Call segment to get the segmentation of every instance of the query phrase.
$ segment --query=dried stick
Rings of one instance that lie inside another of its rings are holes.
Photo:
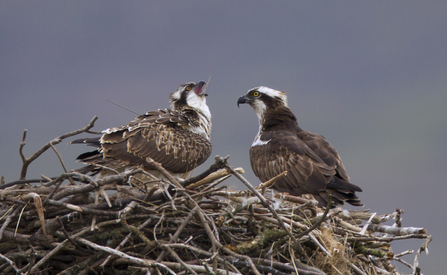
[[[414,239],[426,239],[428,235],[424,234],[412,234],[408,235],[390,237],[377,237],[373,236],[367,237],[348,237],[347,240],[349,242],[364,242],[377,241],[381,241],[390,242],[394,240]]]
[[[183,187],[184,186],[188,186],[189,184],[197,182],[203,179],[212,173],[217,171],[225,167],[227,160],[230,157],[228,156],[224,158],[220,157],[217,155],[215,158],[215,163],[213,164],[206,170],[199,175],[194,177],[192,177],[182,182]]]
[[[198,187],[212,182],[225,176],[229,174],[229,171],[226,169],[221,169],[217,171],[210,174],[206,177],[205,178],[186,186],[185,188],[188,189],[193,189]],[[245,171],[241,168],[235,168],[236,171],[243,174]],[[181,183],[184,185],[185,187],[185,183]]]
[[[19,184],[30,183],[39,183],[43,180],[39,179],[31,179],[29,180],[20,180],[7,183],[0,185],[0,190],[9,187]]]
[[[197,275],[197,273],[191,268],[179,257],[177,253],[168,246],[163,247],[168,251],[171,255],[172,256],[187,270],[194,275]]]
[[[328,213],[332,206],[332,195],[329,194],[329,198],[328,203],[326,207],[325,211],[322,216],[321,219],[314,224],[308,229],[298,234],[296,238],[298,239],[305,235],[309,234],[311,232],[316,228],[325,220]]]
[[[168,172],[164,169],[160,163],[154,161],[152,158],[148,157],[147,159],[146,157],[146,162],[150,165],[155,167],[157,171],[158,171],[166,178],[177,187],[181,189],[182,189],[182,186],[177,179],[176,179]]]
[[[276,181],[283,177],[287,175],[287,171],[283,171],[283,172],[277,175],[263,183],[262,183],[255,188],[261,190],[261,194],[263,194],[265,193],[265,189],[270,187],[276,183]]]
[[[427,234],[427,233],[426,229],[422,228],[408,227],[395,227],[391,226],[383,225],[370,224],[367,229],[375,232],[379,232],[396,235],[420,234]]]
[[[291,226],[305,230],[309,229],[308,228],[307,226],[298,222],[287,218],[281,217],[281,220],[286,223],[291,225]],[[273,217],[268,217],[264,215],[254,214],[253,217],[255,217],[257,219],[262,220],[276,224],[280,225],[280,224],[277,219],[271,218]]]
[[[368,275],[362,271],[362,270],[352,263],[350,262],[348,262],[348,264],[354,271],[357,275]]]
[[[67,187],[62,190],[54,195],[53,198],[55,200],[59,200],[67,196],[88,192],[95,190],[97,187],[107,185],[105,184],[110,184],[124,182],[132,175],[139,173],[143,170],[139,169],[129,171],[125,171],[117,175],[113,175],[102,178],[95,181],[91,177],[75,172],[66,173],[61,175],[60,178],[66,178],[70,176],[77,176],[91,183],[87,185],[79,186]]]
[[[38,151],[28,158],[25,157],[23,153],[23,147],[25,146],[26,142],[25,142],[27,130],[25,128],[19,148],[19,153],[21,157],[22,161],[22,167],[20,175],[20,179],[23,180],[26,178],[27,169],[30,163],[40,156],[43,153],[53,145],[58,144],[64,139],[84,132],[88,132],[94,125],[95,121],[99,118],[95,115],[88,125],[78,130],[73,131],[57,137],[39,149]]]
[[[57,150],[51,142],[50,144],[51,148],[52,148],[59,160],[65,173],[67,173],[68,172],[66,168],[65,164],[60,153]],[[70,177],[68,178],[71,184],[74,185],[75,185],[74,180]]]
[[[37,263],[33,266],[28,274],[31,274],[37,272],[39,267],[47,261],[61,250],[66,244],[72,240],[77,238],[89,232],[90,232],[90,228],[84,228],[84,229],[77,233],[72,236],[71,235],[71,240],[67,238],[62,242],[57,245],[53,250],[48,253]],[[108,221],[100,223],[96,225],[98,228],[105,227],[117,224],[119,222],[115,220],[111,220],[113,221]]]
[[[274,267],[274,268],[279,269],[284,271],[288,271],[287,275],[288,274],[295,271],[299,271],[298,272],[297,274],[302,275],[323,275],[324,273],[320,270],[317,271],[316,268],[312,268],[311,267],[298,262],[297,260],[292,262],[292,264],[297,265],[295,266],[290,265],[290,261],[287,263],[278,262],[271,259],[261,259],[255,258],[257,259],[252,259],[254,260],[259,264],[261,264]],[[315,269],[315,271],[310,270]]]
[[[166,268],[172,268],[180,270],[184,267],[180,263],[166,262],[158,263],[153,260],[143,259],[138,258],[116,250],[105,246],[98,245],[85,239],[81,238],[77,238],[77,241],[81,243],[91,247],[96,250],[104,251],[110,254],[112,254],[124,259],[126,261],[134,264],[141,265],[147,267],[156,266],[160,266]],[[197,272],[206,272],[205,267],[196,265],[192,265],[188,264],[190,268]],[[219,269],[216,275],[236,275],[236,273],[230,272],[223,270]],[[169,269],[172,275],[176,273]]]
[[[266,200],[249,182],[232,168],[232,167],[227,164],[226,165],[227,169],[228,169],[243,183],[260,199],[263,206],[269,209],[269,210],[278,221],[279,225],[285,230],[293,241],[297,250],[299,253],[303,253],[303,249],[298,241],[288,229],[282,221],[281,219],[276,212],[270,205]]]
[[[106,252],[110,254],[115,255],[119,257],[124,258],[131,261],[132,263],[145,266],[150,267],[152,261],[148,260],[144,260],[127,254],[112,248],[104,246],[99,245],[85,239],[79,237],[75,240],[94,249]]]
[[[16,216],[19,209],[18,206],[14,206],[10,209],[14,209],[12,213],[9,215],[8,216],[0,229],[0,242],[3,237],[3,234],[7,226],[8,226],[12,219],[12,217],[14,217]]]
[[[199,208],[198,207],[194,207],[187,216],[179,227],[177,231],[175,233],[171,238],[168,243],[169,244],[171,244],[177,241],[177,239],[183,231],[186,226],[189,222],[194,214],[198,211]],[[157,257],[156,262],[161,262],[167,254],[167,253],[168,252],[164,251]]]
[[[244,260],[248,262],[253,272],[257,275],[261,275],[261,274],[257,269],[250,257],[238,254],[225,247],[217,241],[207,221],[205,217],[201,211],[196,212],[205,230],[211,242],[216,245],[219,249],[221,249],[225,252],[242,260]]]
[[[8,258],[0,253],[0,259],[1,259],[5,261],[15,270],[16,274],[23,274],[17,267],[13,261],[12,261]]]
[[[65,208],[69,210],[80,212],[87,214],[92,214],[102,216],[111,216],[115,218],[119,218],[120,214],[120,212],[118,211],[114,211],[98,210],[90,208],[83,206],[79,206],[59,201],[52,200],[48,200],[47,203],[49,205],[61,207]]]
[[[402,259],[400,258],[394,257],[393,260],[397,261],[406,266],[410,269],[413,270],[413,266]]]
[[[182,194],[188,198],[190,202],[192,202],[195,206],[200,207],[197,203],[188,193],[175,177],[174,177],[165,169],[163,167],[160,163],[155,162],[154,160],[149,157],[147,157],[145,161],[152,165],[156,168],[157,172],[158,171],[166,178],[175,186],[179,188],[178,189]],[[171,198],[171,205],[175,210],[175,206],[173,201]],[[166,195],[169,196],[169,192],[165,192]]]
[[[421,253],[425,251],[427,255],[428,253],[428,244],[432,241],[432,237],[433,236],[429,235],[428,236],[422,245],[418,250],[415,256],[413,267],[413,271],[412,275],[414,275],[418,274],[418,271],[420,274],[420,269],[418,265],[418,260]]]
[[[131,238],[132,234],[133,233],[129,233],[121,242],[115,249],[118,250],[120,250],[128,241]],[[152,220],[152,218],[150,218],[148,219],[138,227],[138,230],[140,230],[146,227]],[[112,257],[110,254],[106,259],[100,266],[101,268],[105,267]]]

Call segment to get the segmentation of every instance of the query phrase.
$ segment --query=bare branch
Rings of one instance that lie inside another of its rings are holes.
[[[215,274],[220,275],[249,274],[305,274],[310,275],[335,274],[397,274],[393,264],[400,262],[411,271],[406,273],[420,274],[419,258],[423,251],[429,252],[427,247],[432,238],[423,227],[400,227],[403,211],[398,209],[391,214],[377,215],[366,210],[354,211],[327,208],[322,210],[316,201],[283,194],[275,199],[274,209],[269,198],[262,195],[259,189],[268,188],[274,179],[255,188],[240,175],[244,169],[234,169],[228,163],[228,157],[223,158],[216,156],[215,162],[205,172],[184,181],[179,180],[163,168],[161,164],[148,160],[163,175],[163,179],[155,178],[140,166],[125,172],[114,171],[110,176],[94,178],[79,171],[66,172],[56,177],[25,180],[6,183],[0,178],[0,241],[0,269],[7,268],[9,272],[32,274],[45,273],[50,265],[53,273],[66,274],[113,273],[126,269],[135,272],[155,274]],[[413,265],[399,258],[414,252],[410,249],[398,254],[392,254],[391,244],[398,240],[403,241],[421,238],[424,242],[415,255]],[[26,137],[25,131],[20,148],[25,176],[27,166],[49,148],[53,148],[65,172],[65,165],[55,146],[65,135],[51,141],[27,160],[23,153]],[[233,175],[245,184],[249,190],[239,191],[218,185]],[[129,184],[131,175],[144,174],[153,180]],[[383,223],[392,219],[396,221],[396,226],[388,226]],[[75,184],[67,185],[65,180],[71,178]],[[17,186],[27,182],[19,188],[4,189],[9,186]],[[159,190],[158,185],[163,183],[166,188]],[[83,127],[85,133],[93,132]]]
[[[231,167],[227,164],[227,169],[228,169],[242,182],[260,199],[263,206],[269,209],[269,210],[277,220],[279,224],[288,234],[293,241],[298,252],[302,254],[303,250],[299,242],[298,241],[288,229],[282,221],[281,219],[276,212],[270,205],[267,201],[250,183],[238,173]]]
[[[19,152],[23,162],[22,169],[20,175],[20,179],[23,180],[26,178],[27,169],[30,163],[40,156],[43,153],[53,145],[59,144],[63,139],[85,132],[87,132],[93,127],[95,122],[98,118],[96,115],[90,122],[88,125],[78,130],[73,131],[57,137],[39,149],[38,151],[28,158],[25,157],[23,153],[23,148],[25,145],[26,134],[27,130],[25,129],[19,148]]]

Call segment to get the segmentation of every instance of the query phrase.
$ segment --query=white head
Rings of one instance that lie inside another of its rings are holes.
[[[189,130],[210,139],[211,127],[211,114],[209,108],[206,103],[206,98],[207,94],[205,93],[206,85],[204,81],[197,82],[199,83],[190,82],[180,85],[176,92],[175,92],[170,95],[170,99],[173,110],[181,110],[194,109],[198,115],[199,125],[190,127]]]
[[[206,103],[206,98],[207,94],[205,93],[206,83],[203,81],[197,83],[193,82],[190,82],[180,85],[176,92],[172,93],[170,96],[171,105],[173,110],[180,110],[189,107],[196,109],[208,118],[211,119],[211,114],[208,107]]]
[[[286,93],[279,91],[264,86],[260,86],[249,90],[246,94],[240,97],[238,101],[238,107],[240,103],[241,104],[249,104],[254,110],[260,122],[262,117],[262,116],[267,109],[274,109],[279,106],[283,106],[287,107],[287,97]]]

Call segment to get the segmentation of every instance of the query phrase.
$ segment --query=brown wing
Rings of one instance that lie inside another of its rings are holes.
[[[339,155],[333,146],[321,135],[316,134],[302,130],[297,133],[297,137],[301,140],[308,146],[309,150],[309,154],[314,154],[319,157],[314,160],[320,163],[322,162],[328,166],[324,167],[323,165],[322,169],[328,169],[332,171],[332,175],[336,174],[341,178],[349,182],[349,177],[346,171]]]
[[[162,164],[164,168],[174,173],[182,173],[191,171],[196,167],[204,162],[209,156],[211,152],[211,145],[210,141],[202,136],[186,129],[195,123],[190,118],[186,117],[179,112],[170,110],[158,110],[149,112],[139,117],[130,123],[121,127],[113,128],[109,129],[101,138],[102,151],[105,158],[112,158],[128,164],[142,164],[150,168],[145,160],[149,157]]]
[[[288,175],[277,182],[273,187],[279,191],[286,192],[295,195],[299,195],[309,193],[317,193],[327,188],[325,176],[319,169],[321,165],[308,155],[304,142],[298,139],[293,133],[285,131],[263,133],[262,140],[270,140],[267,144],[260,146],[255,146],[250,148],[250,156],[252,168],[256,176],[263,182],[285,171],[288,171]]]
[[[355,195],[354,191],[361,191],[361,189],[349,182],[349,178],[345,170],[338,154],[332,146],[322,136],[303,131],[298,132],[297,134],[287,130],[281,131],[263,133],[262,140],[271,140],[267,144],[260,146],[255,146],[250,148],[250,157],[253,170],[255,174],[263,182],[284,171],[288,171],[288,175],[277,181],[273,188],[281,192],[287,192],[292,195],[313,194],[320,202],[324,207],[328,200],[328,193],[332,194],[335,204],[341,204],[346,201],[354,205],[362,205],[360,201]]]

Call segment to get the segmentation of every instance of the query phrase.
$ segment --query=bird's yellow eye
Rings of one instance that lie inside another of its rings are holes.
[[[254,97],[257,97],[261,94],[257,91],[254,91],[253,94]]]
[[[186,89],[188,91],[189,91],[193,88],[191,86],[187,86]]]

